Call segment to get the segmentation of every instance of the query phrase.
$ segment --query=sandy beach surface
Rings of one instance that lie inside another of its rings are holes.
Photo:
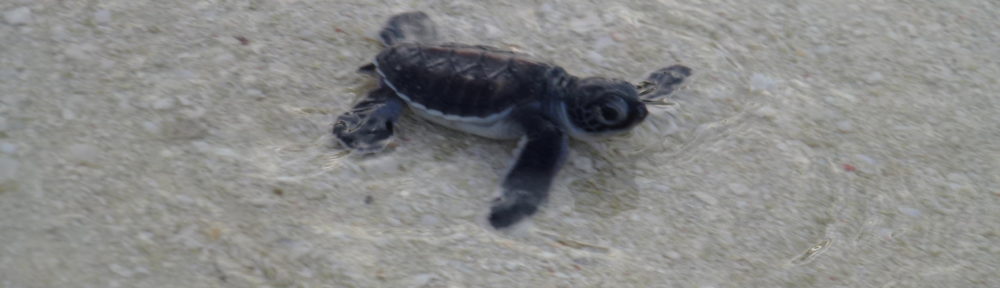
[[[1000,82],[1000,4],[995,1],[505,1],[400,1],[322,0],[186,1],[118,0],[95,1],[3,0],[0,9],[0,287],[934,287],[1000,287]],[[484,219],[517,144],[461,134],[408,115],[398,123],[396,147],[373,157],[348,156],[332,143],[331,122],[375,84],[372,78],[354,72],[378,53],[377,31],[390,14],[414,10],[427,11],[448,41],[484,44],[520,51],[557,63],[579,76],[602,75],[637,81],[655,69],[680,62],[694,69],[696,75],[663,106],[652,107],[649,119],[628,135],[593,143],[576,142],[547,202],[531,220],[509,231],[494,231]]]

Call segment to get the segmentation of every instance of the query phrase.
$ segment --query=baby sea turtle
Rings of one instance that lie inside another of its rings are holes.
[[[348,112],[338,117],[333,127],[333,133],[343,146],[361,153],[379,152],[393,136],[393,127],[406,105],[417,115],[432,122],[461,131],[493,139],[523,139],[517,158],[502,183],[502,195],[494,201],[489,218],[491,225],[497,228],[507,227],[536,212],[538,205],[547,198],[550,185],[564,161],[568,151],[568,137],[583,140],[591,140],[628,131],[647,117],[646,103],[670,93],[691,73],[691,69],[678,65],[663,68],[653,73],[638,86],[621,80],[598,77],[580,78],[568,74],[563,68],[516,53],[486,46],[438,43],[435,25],[424,12],[408,12],[391,17],[379,35],[386,47],[375,58],[373,63],[362,67],[360,71],[376,75],[380,80],[378,86]]]

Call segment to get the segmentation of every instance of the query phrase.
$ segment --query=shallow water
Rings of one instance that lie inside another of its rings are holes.
[[[627,1],[608,3],[569,1],[517,1],[486,6],[473,1],[249,1],[200,1],[186,6],[158,1],[111,1],[93,2],[12,0],[0,7],[0,153],[0,287],[899,287],[997,287],[1000,193],[1000,128],[996,95],[1000,36],[996,2],[971,0],[934,3],[785,1],[752,4],[735,1]],[[353,72],[380,49],[374,34],[389,15],[410,10],[428,11],[445,39],[512,49],[558,63],[577,76],[603,75],[638,81],[654,69],[681,62],[696,73],[665,105],[652,108],[649,120],[627,136],[594,143],[573,142],[571,155],[541,213],[513,231],[496,232],[485,223],[487,208],[517,144],[464,135],[406,115],[398,125],[398,145],[384,154],[363,159],[337,151],[328,132],[333,119],[373,86],[370,78]]]

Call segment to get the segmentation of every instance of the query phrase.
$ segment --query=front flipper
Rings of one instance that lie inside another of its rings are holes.
[[[645,102],[653,102],[660,98],[668,95],[674,91],[686,78],[692,74],[692,69],[682,65],[675,65],[662,68],[650,74],[647,79],[638,85],[639,95],[640,99]]]
[[[382,86],[370,92],[361,102],[357,104],[348,112],[338,117],[333,127],[333,133],[341,144],[345,147],[363,154],[375,153],[384,149],[393,135],[393,125],[402,112],[403,103],[388,86]]]
[[[515,116],[515,120],[519,122],[525,133],[523,146],[517,159],[511,168],[502,185],[503,195],[494,201],[489,218],[491,225],[496,228],[503,228],[515,224],[522,219],[535,213],[538,207],[548,196],[550,185],[564,162],[568,149],[568,140],[566,134],[554,123],[536,113],[523,113]]]

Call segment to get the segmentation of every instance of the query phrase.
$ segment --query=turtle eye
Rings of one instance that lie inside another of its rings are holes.
[[[608,125],[615,125],[619,124],[626,119],[628,108],[627,104],[621,97],[609,96],[606,101],[593,108],[598,121],[603,124]]]
[[[610,107],[605,106],[601,108],[601,118],[606,120],[607,121],[613,121],[613,120],[618,118],[618,111]]]

